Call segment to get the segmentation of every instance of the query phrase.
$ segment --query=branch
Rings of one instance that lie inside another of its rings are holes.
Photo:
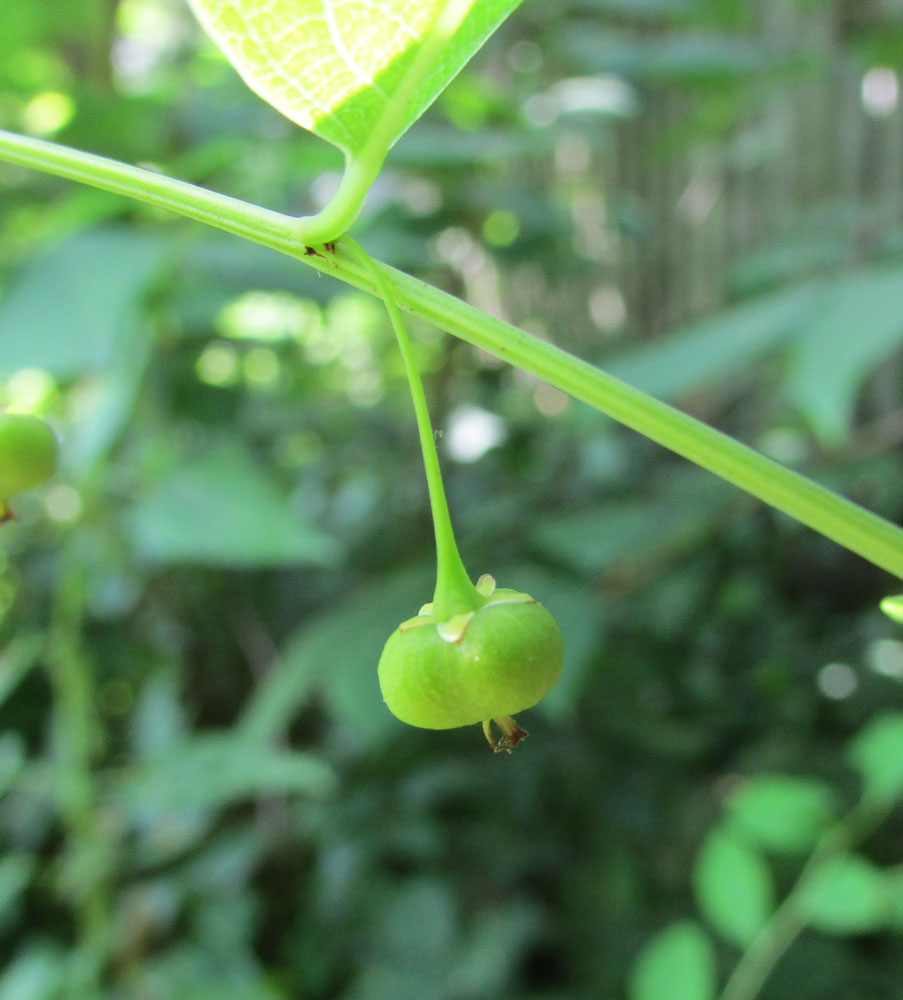
[[[566,352],[394,268],[378,264],[398,304],[440,328],[541,379],[717,475],[898,577],[903,577],[903,532],[900,528],[703,423],[647,395]],[[377,297],[379,291],[357,257],[339,244],[335,252],[308,256],[298,228],[299,220],[153,172],[51,143],[0,131],[0,158],[81,182],[172,211],[274,249]]]

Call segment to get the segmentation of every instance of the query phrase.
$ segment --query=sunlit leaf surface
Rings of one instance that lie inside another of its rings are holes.
[[[445,0],[231,0],[189,0],[201,22],[251,88],[290,119],[351,154],[359,153],[402,79],[424,37],[445,5]],[[473,0],[453,36],[445,43],[441,56],[418,90],[392,143],[419,117],[520,0]]]

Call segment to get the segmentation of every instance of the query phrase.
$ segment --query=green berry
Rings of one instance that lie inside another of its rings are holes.
[[[378,667],[380,685],[386,705],[402,721],[421,728],[442,729],[482,723],[493,748],[510,750],[525,733],[509,717],[536,704],[559,679],[563,657],[563,643],[560,631],[551,613],[525,593],[495,588],[491,578],[484,577],[478,586],[486,601],[476,610],[441,621],[434,616],[432,605],[426,605],[418,616],[401,624],[386,642]],[[494,719],[504,734],[498,744],[490,733],[489,722]]]
[[[26,414],[6,414],[0,417],[0,502],[13,495],[39,485],[49,479],[55,472],[57,459],[57,442],[52,430],[47,424],[35,416]]]

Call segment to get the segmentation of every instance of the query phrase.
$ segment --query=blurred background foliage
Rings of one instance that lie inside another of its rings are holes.
[[[48,417],[62,438],[65,467],[51,487],[21,499],[0,540],[0,1000],[476,999],[514,993],[526,1000],[679,996],[674,970],[700,950],[702,922],[718,934],[713,960],[724,978],[828,821],[860,798],[860,776],[893,786],[900,730],[862,728],[903,700],[903,641],[876,603],[894,584],[881,572],[534,380],[430,329],[415,327],[466,564],[540,598],[559,618],[568,646],[565,680],[524,722],[534,735],[512,759],[490,756],[478,730],[425,733],[396,723],[380,702],[374,669],[384,637],[431,595],[432,545],[420,460],[400,361],[380,306],[287,258],[122,200],[0,163],[0,402]],[[903,105],[903,5],[893,0],[527,0],[392,154],[355,231],[371,252],[598,363],[898,521],[903,520]],[[144,164],[283,211],[307,213],[328,200],[341,168],[335,151],[298,131],[250,94],[195,26],[182,0],[21,0],[0,5],[0,126]],[[767,998],[873,1000],[903,997],[903,819],[897,811],[872,833],[761,995]]]

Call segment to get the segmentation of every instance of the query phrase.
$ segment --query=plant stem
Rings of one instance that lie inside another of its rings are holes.
[[[108,955],[110,932],[107,866],[110,846],[98,826],[96,788],[92,772],[92,759],[99,743],[91,665],[81,640],[86,568],[84,561],[72,545],[63,550],[45,656],[54,698],[54,747],[56,759],[55,775],[60,812],[67,836],[68,869],[65,889],[71,895],[77,923],[78,944],[68,996],[96,995]]]
[[[435,536],[437,559],[437,580],[433,599],[434,613],[440,620],[448,620],[454,615],[477,609],[484,602],[470,579],[459,553],[454,534],[442,478],[441,470],[425,394],[409,336],[396,303],[385,281],[372,260],[362,247],[348,236],[342,241],[358,258],[367,269],[385,305],[400,348],[414,408],[426,476]]]
[[[835,825],[825,833],[808,860],[794,886],[741,957],[718,1000],[755,1000],[775,966],[809,922],[807,895],[813,882],[829,862],[863,839],[883,818],[883,812],[876,811],[872,805],[860,803]]]
[[[412,277],[382,264],[375,264],[394,300],[402,307],[491,354],[538,377],[741,488],[894,575],[903,578],[903,530],[697,420],[637,390],[564,351]],[[299,220],[148,171],[111,160],[0,130],[0,158],[86,183],[165,208],[282,252],[369,293],[380,294],[374,277],[356,254],[340,251],[322,257],[304,255],[304,241],[298,238]]]
[[[320,213],[295,220],[296,239],[306,244],[319,245],[336,240],[348,230],[357,218],[368,190],[380,172],[388,151],[403,131],[411,105],[415,100],[418,89],[441,60],[442,49],[471,9],[474,0],[448,0],[438,13],[418,46],[414,57],[379,117],[363,148],[353,154],[346,150],[346,167],[338,191]]]
[[[582,360],[417,279],[383,265],[378,265],[391,282],[390,288],[400,306],[506,362],[532,374],[739,487],[898,577],[903,576],[903,531],[895,525],[694,418],[651,397]],[[339,267],[343,280],[365,290],[374,291],[366,276]]]

